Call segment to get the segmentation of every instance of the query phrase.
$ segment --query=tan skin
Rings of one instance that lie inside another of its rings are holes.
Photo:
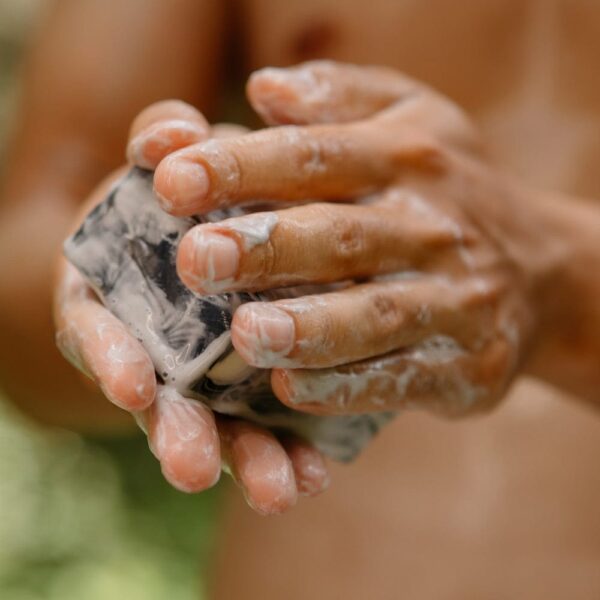
[[[395,73],[362,74],[370,84],[350,91],[342,67],[324,74],[334,95],[309,99],[291,70],[284,79],[263,72],[249,88],[250,99],[269,124],[294,123],[308,130],[275,129],[245,137],[201,142],[219,131],[201,130],[202,116],[179,104],[152,106],[133,125],[129,157],[136,162],[155,161],[183,146],[159,165],[155,184],[170,211],[203,210],[219,199],[228,157],[235,152],[244,184],[225,191],[232,201],[250,196],[352,198],[369,193],[369,204],[347,208],[338,235],[351,241],[345,255],[330,245],[328,230],[340,221],[340,205],[327,203],[281,211],[268,245],[244,252],[238,226],[215,227],[204,233],[223,234],[240,250],[233,285],[261,288],[292,274],[323,281],[396,273],[407,260],[421,275],[411,280],[368,282],[315,303],[308,320],[295,304],[277,303],[294,322],[292,343],[280,319],[267,347],[253,329],[266,316],[251,305],[235,318],[236,347],[249,362],[274,369],[274,389],[281,399],[302,410],[340,411],[340,392],[321,379],[347,360],[366,360],[361,369],[370,374],[365,392],[343,392],[343,410],[400,407],[409,402],[457,415],[497,403],[514,374],[529,372],[595,404],[598,400],[599,282],[589,275],[598,271],[600,218],[593,204],[560,194],[570,192],[599,198],[596,83],[585,68],[594,52],[600,9],[590,2],[544,4],[502,1],[455,6],[431,0],[414,8],[384,1],[368,10],[349,1],[331,22],[327,4],[257,2],[244,7],[251,66],[294,63],[313,52],[349,62],[384,64],[427,80],[471,111],[489,148],[484,154],[474,127],[446,101]],[[557,402],[529,386],[485,420],[447,425],[416,415],[401,416],[354,467],[333,471],[335,485],[322,499],[301,505],[282,521],[258,521],[235,505],[223,543],[224,569],[237,577],[217,577],[219,597],[363,597],[396,597],[400,588],[419,598],[457,597],[527,590],[530,598],[563,588],[576,598],[597,589],[597,496],[600,490],[591,458],[597,455],[598,423],[572,400]],[[100,47],[127,2],[110,7],[111,19],[101,20],[92,1],[62,4],[31,65],[23,125],[15,147],[3,208],[1,257],[11,259],[3,285],[3,382],[16,399],[33,414],[49,422],[112,427],[123,420],[65,369],[53,347],[47,311],[51,286],[48,262],[78,208],[78,199],[119,159],[128,121],[140,107],[164,96],[180,97],[204,108],[209,103],[197,94],[215,88],[217,39],[199,33],[219,31],[219,3],[181,2],[166,20],[162,3],[144,4],[146,18],[103,69],[78,52],[72,73],[53,52],[69,51],[67,42],[77,30],[69,25],[91,15]],[[295,501],[308,448],[283,450],[263,432],[228,422],[221,430],[224,452],[251,502],[262,512],[280,512]],[[398,349],[427,339],[433,332],[457,340],[462,350],[449,374],[430,361],[424,365]],[[178,265],[183,280],[202,291],[215,284],[203,270],[213,242],[195,232],[182,246]],[[215,454],[203,470],[186,470],[196,462],[166,451],[160,456],[167,478],[199,490],[212,482],[220,464]],[[276,492],[260,485],[269,463],[256,458],[268,447],[288,474],[283,505],[270,502]],[[68,314],[96,324],[98,307],[75,280],[61,279],[78,304],[57,303]],[[335,269],[320,269],[293,250],[298,228],[307,224],[319,253],[330,253]],[[95,377],[116,403],[138,411],[154,399],[129,396],[97,366]],[[122,57],[137,55],[164,63],[168,77],[139,78]],[[457,385],[457,375],[483,391],[468,407],[442,392]],[[148,409],[149,429],[168,427],[170,398],[162,398]],[[315,140],[319,146],[319,168],[301,177],[276,161],[291,153],[299,165],[313,164]],[[404,397],[391,393],[387,381],[413,366],[418,370]],[[195,418],[207,437],[216,435],[210,416],[198,408]],[[31,382],[25,357],[47,371]],[[211,185],[181,164],[207,167]],[[173,62],[159,36],[178,40]],[[499,170],[498,163],[528,177],[528,184]],[[345,322],[371,325],[351,337]],[[517,549],[544,570],[534,576]],[[426,324],[416,318],[424,305],[432,312]],[[306,394],[320,389],[335,390],[317,399]],[[170,142],[156,150],[157,131]],[[70,349],[85,355],[86,348],[75,340]],[[512,577],[496,579],[499,563]],[[270,578],[257,577],[268,563]],[[317,339],[324,322],[328,339]],[[44,86],[49,76],[62,85]],[[305,481],[308,494],[320,490]],[[391,351],[384,363],[373,359]],[[27,247],[14,241],[35,240]]]

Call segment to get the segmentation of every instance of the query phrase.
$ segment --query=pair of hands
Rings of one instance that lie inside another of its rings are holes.
[[[232,322],[232,343],[244,360],[255,367],[270,369],[273,392],[288,407],[321,415],[358,413],[418,406],[452,417],[491,408],[501,398],[520,364],[534,328],[533,281],[515,223],[524,199],[522,190],[489,165],[472,124],[459,109],[433,91],[390,70],[314,61],[291,69],[262,69],[250,78],[247,91],[252,106],[270,127],[250,134],[233,125],[210,127],[198,110],[177,101],[160,102],[145,109],[132,124],[128,149],[128,162],[155,170],[154,187],[164,209],[177,216],[197,214],[259,198],[299,205],[196,226],[182,239],[177,258],[178,275],[195,293],[206,294],[307,284],[342,283],[335,291],[267,303],[248,303],[237,309]],[[263,514],[280,513],[294,505],[299,494],[314,495],[326,488],[329,478],[322,456],[300,439],[280,439],[253,424],[214,415],[204,406],[157,384],[151,359],[121,323],[104,308],[73,267],[61,259],[55,306],[58,344],[64,354],[99,385],[112,402],[137,416],[168,481],[184,491],[200,491],[216,483],[224,464],[240,485],[250,505]],[[86,207],[102,199],[109,183],[98,188]]]

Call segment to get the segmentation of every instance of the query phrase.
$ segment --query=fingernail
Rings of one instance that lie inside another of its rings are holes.
[[[245,459],[239,459],[243,464],[238,475],[245,498],[250,507],[263,516],[276,515],[282,514],[297,503],[298,494],[295,482],[295,478],[291,464],[287,458],[282,459],[271,457],[270,460],[263,455],[261,460],[247,456]]]
[[[244,305],[239,308],[236,314],[236,326],[234,334],[234,343],[241,356],[252,365],[263,368],[270,368],[276,360],[289,354],[295,345],[295,323],[292,317],[284,311],[269,304],[253,303],[249,305]]]
[[[250,82],[256,85],[263,86],[269,91],[275,91],[282,87],[291,87],[299,84],[302,85],[302,77],[298,77],[296,72],[292,69],[287,68],[267,67],[254,73],[250,78]]]
[[[328,472],[324,464],[322,468],[315,467],[307,473],[305,478],[297,479],[298,483],[298,491],[300,495],[307,497],[313,497],[325,491],[329,488],[331,480]]]
[[[210,186],[209,176],[205,168],[201,165],[184,159],[167,157],[158,167],[155,174],[155,190],[162,208],[174,214],[185,214],[197,207],[208,194]]]
[[[140,429],[144,434],[148,435],[148,416],[146,411],[132,411],[131,413],[136,423]]]
[[[162,158],[168,153],[205,139],[208,133],[206,129],[198,124],[182,120],[173,119],[156,123],[143,130],[130,141],[127,150],[127,156],[129,161],[141,167],[151,169],[155,168]]]
[[[194,284],[200,283],[204,291],[211,291],[211,283],[220,282],[234,278],[238,271],[240,256],[238,245],[232,238],[213,231],[205,231],[202,227],[194,230],[190,236],[185,237],[180,246],[179,268],[184,279],[188,279]]]
[[[314,496],[323,492],[329,487],[330,481],[330,476],[323,457],[319,453],[312,449],[306,449],[302,447],[293,447],[291,448],[286,448],[294,466],[298,493],[303,496]]]
[[[311,68],[282,68],[266,67],[257,72],[251,79],[254,88],[261,94],[268,94],[270,102],[277,100],[286,101],[296,101],[310,93],[309,100],[320,99],[320,94],[330,91],[327,85],[319,81]]]

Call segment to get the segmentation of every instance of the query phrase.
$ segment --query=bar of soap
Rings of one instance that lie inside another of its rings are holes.
[[[110,311],[123,322],[148,351],[160,379],[187,397],[200,400],[217,412],[246,419],[277,431],[285,430],[299,435],[336,460],[347,461],[356,456],[383,424],[391,418],[392,413],[325,417],[309,415],[292,410],[278,401],[271,391],[268,371],[248,366],[232,347],[230,336],[231,316],[240,303],[282,297],[282,292],[240,293],[200,296],[187,289],[177,277],[175,262],[177,245],[185,232],[198,223],[219,221],[228,217],[244,214],[241,208],[213,212],[200,218],[176,218],[161,210],[152,189],[152,172],[134,168],[116,185],[108,195],[86,218],[77,232],[65,242],[64,251],[68,259],[83,275]],[[285,290],[288,296],[294,295],[294,289]]]

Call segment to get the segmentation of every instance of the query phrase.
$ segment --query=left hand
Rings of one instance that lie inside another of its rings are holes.
[[[232,326],[233,345],[250,365],[272,369],[272,387],[280,400],[293,408],[321,414],[344,414],[422,406],[454,417],[491,407],[502,397],[521,364],[535,330],[535,259],[531,254],[530,208],[533,198],[520,186],[495,169],[486,158],[473,125],[457,107],[427,87],[386,69],[317,62],[290,69],[265,69],[254,74],[248,85],[249,99],[268,124],[281,125],[239,137],[192,144],[169,154],[165,147],[155,174],[155,188],[166,211],[176,215],[192,215],[258,198],[291,202],[317,197],[320,201],[198,226],[185,235],[178,253],[178,273],[186,285],[201,294],[240,290],[259,290],[304,284],[346,282],[336,291],[268,303],[248,303],[237,309]]]

